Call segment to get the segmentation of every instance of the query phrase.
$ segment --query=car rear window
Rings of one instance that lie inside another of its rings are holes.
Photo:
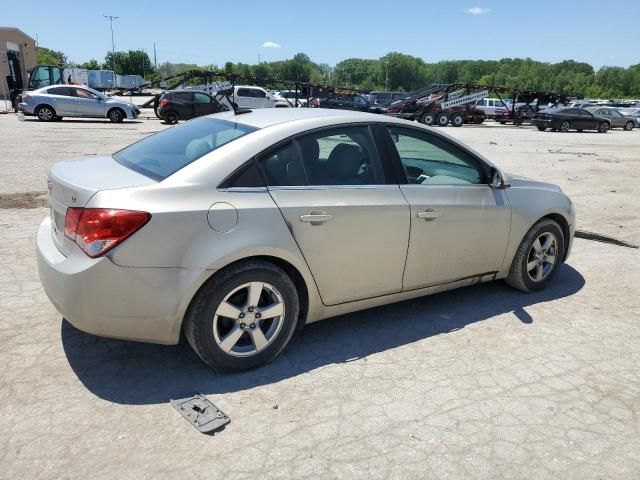
[[[257,128],[225,120],[203,117],[185,123],[150,136],[115,153],[112,157],[120,164],[135,171],[158,181],[162,181],[171,175],[199,158],[232,141],[257,130]]]

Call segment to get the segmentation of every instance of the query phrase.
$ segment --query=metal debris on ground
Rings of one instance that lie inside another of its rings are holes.
[[[230,422],[229,418],[202,394],[193,395],[195,396],[174,400],[170,400],[173,407],[188,421],[197,429],[203,433],[208,433],[220,429]]]

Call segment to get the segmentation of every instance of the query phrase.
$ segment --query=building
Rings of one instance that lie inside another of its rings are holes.
[[[36,43],[34,39],[17,28],[11,27],[0,27],[0,97],[4,96],[8,97],[11,90],[25,88],[28,82],[28,71],[35,67],[36,63]]]

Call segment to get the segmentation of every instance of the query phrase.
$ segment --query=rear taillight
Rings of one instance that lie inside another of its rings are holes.
[[[151,219],[151,214],[147,212],[115,209],[91,208],[68,208],[65,217],[65,235],[73,241],[91,258],[95,258],[105,254],[145,225]]]
[[[169,105],[169,100],[166,99],[166,98],[162,98],[164,99],[160,100],[160,106],[163,107],[167,107],[165,106]]]
[[[385,113],[397,113],[401,110],[400,109],[399,107],[390,107],[388,108],[387,108]]]
[[[23,92],[22,97],[22,101],[24,102],[28,102],[31,98],[31,96],[27,94],[24,94]]]

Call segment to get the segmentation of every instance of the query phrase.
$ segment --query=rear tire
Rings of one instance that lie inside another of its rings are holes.
[[[439,126],[443,127],[447,126],[449,122],[449,118],[447,114],[445,113],[440,113],[436,118],[436,124]]]
[[[241,371],[258,367],[274,359],[288,344],[296,327],[299,311],[299,300],[296,288],[292,280],[282,269],[267,261],[254,260],[240,263],[225,270],[211,279],[196,296],[185,318],[184,333],[193,349],[203,361],[213,369],[227,371]],[[274,307],[279,307],[278,314],[268,317],[266,312]]]
[[[38,120],[47,122],[54,121],[56,116],[57,116],[54,109],[48,105],[42,105],[37,107],[34,113],[37,116]]]
[[[607,122],[601,122],[598,126],[598,132],[601,133],[607,133],[610,128],[609,123]]]
[[[454,113],[451,117],[450,122],[451,120],[451,125],[454,127],[461,127],[464,123],[464,116],[460,113]]]
[[[558,267],[564,258],[565,240],[562,230],[556,221],[546,218],[536,223],[526,234],[514,256],[508,277],[505,279],[506,283],[516,289],[526,292],[538,291],[544,289],[555,275]],[[550,242],[547,246],[546,241]]]
[[[540,131],[546,131],[546,128],[541,126],[539,126],[536,128]]]
[[[172,125],[174,125],[178,123],[180,118],[178,113],[175,111],[169,110],[171,111],[167,111],[164,115],[164,119],[165,123]]]
[[[433,126],[435,122],[435,117],[430,113],[426,113],[421,117],[420,122],[428,126]]]
[[[624,129],[625,131],[629,131],[633,130],[634,126],[634,124],[631,120],[624,125]]]

